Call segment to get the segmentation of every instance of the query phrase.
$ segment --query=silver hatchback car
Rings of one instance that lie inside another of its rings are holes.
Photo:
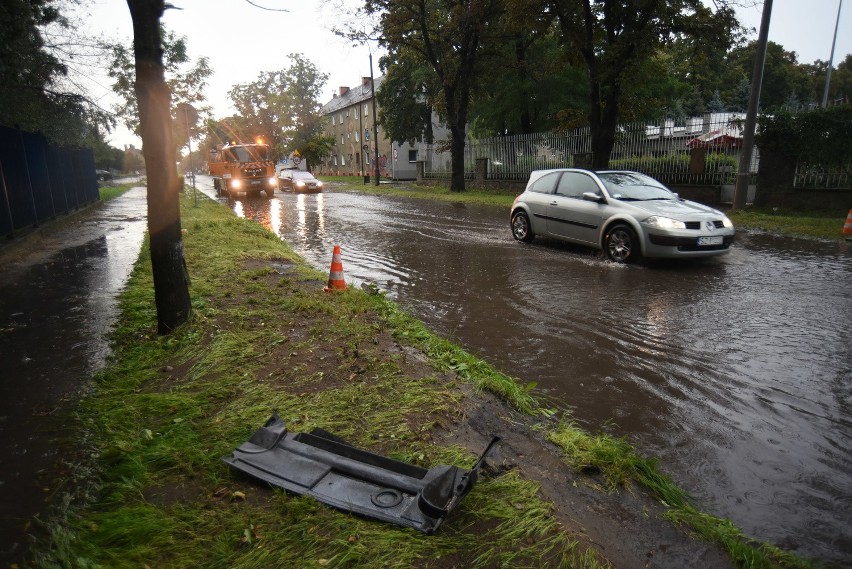
[[[630,171],[591,171],[578,169],[533,170],[523,193],[516,198],[512,206],[510,220],[513,237],[518,241],[529,242],[537,235],[547,236],[604,250],[610,260],[621,263],[631,262],[642,256],[665,258],[690,258],[716,256],[727,253],[734,239],[735,229],[729,218],[718,210],[680,198],[660,182],[644,174]]]

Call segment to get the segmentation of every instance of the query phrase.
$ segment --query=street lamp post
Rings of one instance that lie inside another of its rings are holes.
[[[839,0],[839,3],[835,28],[832,46],[830,54],[830,57],[827,68],[827,74],[822,102],[822,108],[827,108],[830,82],[831,77],[837,36],[840,16],[842,7],[842,0]]]
[[[732,210],[745,208],[747,201],[756,122],[757,113],[759,104],[768,38],[770,19],[772,7],[772,0],[764,0],[763,10],[753,71],[751,90],[748,106],[743,136],[743,142],[735,188]]]

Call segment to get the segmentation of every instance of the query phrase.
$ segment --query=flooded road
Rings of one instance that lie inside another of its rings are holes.
[[[35,517],[44,519],[49,507],[61,505],[64,494],[75,492],[64,458],[74,450],[71,405],[88,386],[91,374],[104,365],[109,349],[104,337],[117,316],[117,298],[139,254],[146,225],[146,189],[136,187],[117,199],[81,211],[17,245],[15,252],[3,252],[14,259],[4,259],[0,284],[0,350],[2,365],[0,388],[0,454],[3,466],[0,472],[0,564],[5,567],[22,560],[30,532],[37,533],[30,521]]]
[[[604,261],[592,251],[540,239],[526,246],[511,239],[506,209],[333,192],[316,195],[276,194],[275,199],[247,199],[230,202],[237,213],[269,227],[320,270],[328,270],[334,244],[340,245],[347,284],[373,282],[434,330],[525,382],[532,382],[589,428],[626,436],[644,454],[659,457],[664,470],[694,497],[701,509],[731,519],[749,535],[809,558],[847,567],[852,560],[852,254],[847,244],[740,233],[730,255],[705,261],[621,266]]]

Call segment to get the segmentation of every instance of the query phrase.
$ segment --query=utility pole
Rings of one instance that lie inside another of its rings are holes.
[[[379,167],[378,128],[378,118],[376,112],[376,107],[375,88],[373,72],[372,54],[370,50],[369,58],[370,64],[370,70],[372,101],[372,105],[374,140],[375,155],[374,157],[375,185],[379,187],[379,177],[380,171]]]
[[[827,108],[828,100],[830,81],[831,77],[837,36],[840,16],[842,7],[842,0],[839,0],[839,3],[835,28],[830,57],[827,68],[827,74],[822,103],[822,108]]]
[[[742,209],[746,207],[749,183],[751,162],[753,153],[755,125],[762,85],[762,81],[768,40],[768,35],[772,4],[772,0],[764,0],[763,10],[753,71],[750,97],[746,116],[745,129],[743,136],[743,146],[740,158],[732,210]]]

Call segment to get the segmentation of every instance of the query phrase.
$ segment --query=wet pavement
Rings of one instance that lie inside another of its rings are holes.
[[[852,254],[847,243],[785,238],[740,232],[732,252],[724,257],[694,262],[651,262],[634,267],[607,263],[590,250],[541,239],[527,246],[512,241],[506,209],[337,192],[315,195],[276,194],[275,199],[243,199],[229,202],[238,214],[267,226],[319,269],[328,270],[334,244],[341,244],[345,279],[351,285],[372,281],[431,328],[525,382],[532,382],[585,426],[625,436],[645,454],[660,457],[662,468],[694,497],[702,510],[731,519],[749,535],[803,556],[842,566],[852,563],[852,285]]]
[[[117,294],[123,286],[139,253],[146,224],[146,189],[138,187],[111,201],[95,205],[37,231],[19,243],[7,244],[0,253],[0,351],[2,362],[0,389],[0,452],[4,462],[0,477],[0,562],[5,566],[21,559],[30,535],[39,532],[37,519],[44,519],[50,507],[60,507],[76,490],[68,479],[71,475],[66,459],[79,442],[73,439],[73,404],[88,387],[91,374],[103,366],[110,351],[104,337],[117,316]]]

